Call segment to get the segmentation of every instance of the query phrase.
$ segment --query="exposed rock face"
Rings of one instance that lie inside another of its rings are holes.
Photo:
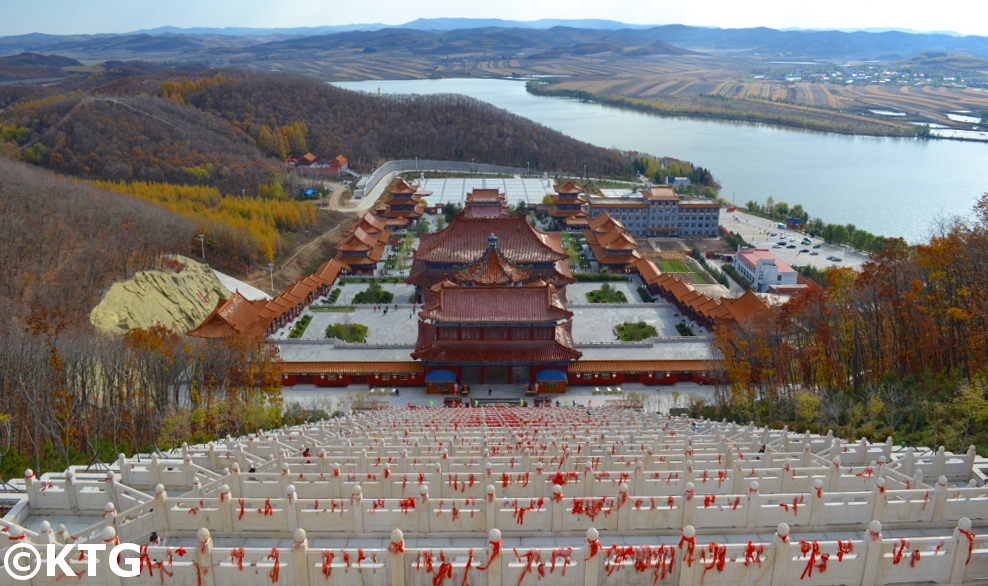
[[[140,271],[129,280],[116,283],[107,291],[102,300],[91,312],[90,321],[100,333],[120,335],[133,328],[148,328],[159,324],[174,331],[183,333],[197,326],[215,307],[219,299],[228,297],[231,293],[219,280],[208,266],[181,256],[175,256],[171,258],[185,266],[179,271]]]

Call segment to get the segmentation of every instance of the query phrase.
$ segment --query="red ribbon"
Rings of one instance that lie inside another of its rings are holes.
[[[975,540],[976,534],[972,531],[970,531],[958,528],[958,531],[966,537],[969,545],[968,550],[968,554],[966,560],[965,565],[969,565],[972,557],[974,538]]]
[[[238,517],[238,521],[243,519],[244,512],[245,506],[245,502],[243,498],[238,498],[238,502],[240,506],[240,509]]]
[[[490,566],[493,561],[497,558],[500,552],[502,545],[501,541],[488,541],[492,548],[491,552],[486,564],[482,566],[477,567],[478,570],[487,570]]]
[[[588,547],[588,555],[584,561],[588,561],[597,555],[597,553],[601,550],[601,546],[598,539],[590,540],[592,539],[587,539]]]
[[[392,542],[389,544],[388,551],[393,554],[403,553],[405,550],[403,541],[401,542]]]
[[[275,561],[272,569],[268,575],[272,583],[278,582],[280,571],[280,557],[277,548],[272,548],[271,552],[266,559]]]
[[[245,549],[242,547],[234,548],[231,552],[231,564],[236,564],[239,571],[243,571],[243,562],[245,553]]]
[[[336,555],[331,551],[322,551],[322,573],[327,579],[331,576],[332,570],[332,563]]]
[[[837,544],[838,546],[837,557],[839,562],[842,562],[843,556],[847,553],[853,553],[853,544],[851,540],[846,541],[846,542],[838,540]]]

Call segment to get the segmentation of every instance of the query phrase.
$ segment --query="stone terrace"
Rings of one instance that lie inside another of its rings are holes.
[[[970,451],[961,455],[836,438],[650,414],[627,408],[530,408],[496,406],[470,409],[378,409],[331,420],[147,456],[121,457],[104,472],[88,472],[79,467],[37,478],[28,470],[22,485],[26,496],[15,502],[2,521],[9,543],[146,542],[152,530],[168,537],[166,545],[147,547],[140,577],[127,579],[126,584],[446,584],[498,585],[503,584],[817,584],[964,583],[988,577],[988,489],[983,486],[988,463]],[[78,584],[115,584],[102,554],[99,578],[80,577]],[[54,584],[58,578],[37,576],[34,584]]]

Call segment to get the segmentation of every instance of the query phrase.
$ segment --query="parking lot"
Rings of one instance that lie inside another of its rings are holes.
[[[741,212],[721,213],[720,224],[727,230],[740,234],[745,240],[758,248],[765,248],[774,253],[777,257],[791,266],[803,266],[807,265],[822,269],[834,266],[843,266],[859,269],[868,259],[867,255],[848,247],[828,244],[817,238],[809,238],[809,244],[802,244],[806,236],[799,230],[779,229],[776,222]],[[785,241],[785,245],[778,246],[781,241]]]

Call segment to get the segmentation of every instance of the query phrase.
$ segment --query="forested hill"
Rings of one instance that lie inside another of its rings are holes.
[[[168,72],[151,75],[124,75],[119,67],[94,84],[93,78],[67,80],[40,95],[38,88],[25,89],[23,98],[8,90],[2,98],[7,107],[0,112],[0,149],[27,161],[79,177],[115,180],[143,180],[214,185],[228,193],[253,192],[258,186],[275,178],[281,158],[310,151],[326,158],[343,153],[359,171],[370,172],[381,159],[415,157],[485,162],[532,168],[539,171],[573,171],[586,165],[591,174],[625,173],[630,163],[618,152],[590,145],[478,101],[457,96],[381,97],[339,89],[311,79],[289,75],[260,75],[212,71],[200,74]]]
[[[370,162],[384,158],[415,157],[483,162],[524,167],[529,163],[534,171],[574,171],[586,165],[591,173],[610,174],[627,172],[630,162],[619,153],[581,142],[529,120],[473,99],[455,95],[411,96],[377,96],[336,88],[307,78],[291,76],[250,76],[208,86],[185,97],[186,102],[231,122],[254,136],[262,126],[272,127],[301,122],[308,127],[309,150],[330,156],[342,152],[368,172]]]

